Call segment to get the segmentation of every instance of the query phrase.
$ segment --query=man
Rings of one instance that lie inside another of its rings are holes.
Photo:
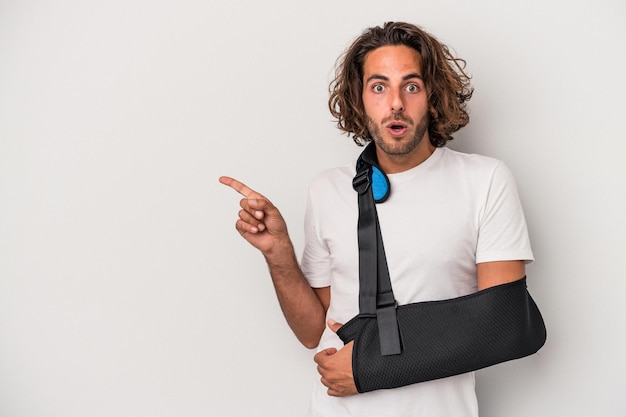
[[[444,146],[453,133],[469,122],[466,105],[472,93],[462,60],[453,57],[446,46],[417,26],[396,22],[366,30],[346,51],[331,87],[330,107],[340,129],[351,135],[358,144],[373,141],[378,166],[389,178],[392,191],[387,201],[377,207],[395,298],[400,305],[424,301],[455,299],[491,287],[519,280],[525,276],[525,263],[533,260],[524,217],[511,174],[501,162],[485,157],[454,152]],[[244,195],[235,229],[249,242],[261,251],[267,262],[282,311],[298,339],[308,348],[319,347],[315,359],[320,377],[313,394],[310,416],[478,416],[478,410],[472,372],[386,390],[376,390],[359,395],[354,381],[352,352],[353,341],[344,345],[335,332],[358,312],[359,283],[357,234],[358,204],[352,181],[355,174],[355,163],[346,166],[322,172],[311,185],[305,221],[305,246],[300,269],[285,223],[278,210],[267,198],[234,179],[223,176],[219,181]]]

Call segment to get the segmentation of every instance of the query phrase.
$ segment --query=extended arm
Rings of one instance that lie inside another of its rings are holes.
[[[290,239],[285,221],[277,208],[267,198],[238,181],[229,177],[221,177],[219,182],[232,188],[245,197],[240,203],[239,218],[236,223],[236,229],[245,240],[261,251],[266,260],[281,308],[289,325],[301,343],[310,349],[317,346],[325,326],[325,315],[330,298],[329,288],[313,290],[307,282],[298,264],[293,245]]]

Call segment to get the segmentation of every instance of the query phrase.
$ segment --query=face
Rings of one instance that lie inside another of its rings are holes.
[[[363,71],[363,89],[362,96],[365,112],[368,119],[368,129],[377,147],[377,156],[382,168],[388,173],[399,172],[414,167],[428,158],[434,149],[428,137],[428,96],[422,75],[420,54],[412,48],[403,45],[379,47],[366,55]]]

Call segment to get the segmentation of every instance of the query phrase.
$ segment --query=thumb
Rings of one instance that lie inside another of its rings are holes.
[[[334,354],[337,353],[337,349],[333,347],[329,347],[320,352],[322,353],[329,356]]]
[[[329,347],[329,348],[324,349],[316,354],[315,353],[314,360],[318,365],[320,365],[325,362],[327,357],[333,355],[337,352],[337,349],[333,347]]]
[[[334,332],[336,333],[343,325],[343,324],[337,322],[331,319],[329,319],[327,323],[329,328]]]

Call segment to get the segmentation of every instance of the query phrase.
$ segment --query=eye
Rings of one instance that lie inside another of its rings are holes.
[[[406,86],[406,91],[408,91],[410,93],[415,93],[419,92],[420,88],[417,84],[410,84]]]
[[[381,93],[384,91],[385,87],[381,84],[374,84],[372,87],[372,91],[376,93]]]

